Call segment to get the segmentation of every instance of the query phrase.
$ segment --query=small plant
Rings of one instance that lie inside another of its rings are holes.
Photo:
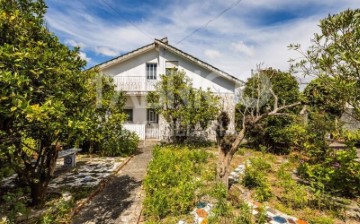
[[[317,217],[313,219],[312,218],[311,223],[322,224],[332,224],[336,223],[334,221],[331,217]]]
[[[267,221],[266,208],[262,206],[260,206],[259,208],[258,206],[257,222],[257,224],[265,224]]]
[[[253,220],[252,210],[250,206],[243,202],[239,204],[239,216],[236,217],[234,221],[234,224],[252,224],[254,223]]]
[[[268,182],[267,181],[263,181],[260,186],[256,188],[255,194],[255,198],[260,202],[263,202],[268,200],[272,195],[271,188]]]
[[[228,217],[232,214],[231,212],[232,208],[229,204],[227,200],[227,190],[225,185],[218,183],[215,187],[212,193],[212,195],[217,201],[213,210],[214,216],[224,217]]]
[[[39,222],[39,223],[43,224],[58,223],[70,223],[71,221],[70,212],[71,210],[74,206],[74,201],[73,199],[67,200],[61,199],[57,201],[56,201],[54,205],[42,216],[40,217]]]
[[[7,192],[2,198],[7,206],[8,210],[3,213],[6,214],[7,221],[10,223],[17,223],[17,218],[22,215],[23,215],[28,212],[28,211],[26,207],[26,200],[24,196],[24,190],[22,189],[18,189],[14,192]]]

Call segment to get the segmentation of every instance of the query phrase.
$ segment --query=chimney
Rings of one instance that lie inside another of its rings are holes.
[[[161,41],[161,42],[165,44],[168,44],[168,39],[169,38],[165,37],[159,40]]]

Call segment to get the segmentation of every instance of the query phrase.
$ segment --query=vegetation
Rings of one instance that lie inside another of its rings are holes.
[[[219,147],[219,154],[217,178],[227,186],[228,186],[228,169],[234,154],[238,151],[240,144],[242,144],[251,130],[265,120],[274,116],[283,117],[288,115],[288,111],[301,104],[301,101],[296,102],[297,94],[293,96],[288,95],[288,102],[285,98],[287,95],[286,93],[279,91],[279,93],[275,92],[276,90],[271,83],[269,77],[273,77],[274,80],[279,81],[283,79],[280,77],[287,77],[288,86],[293,92],[298,93],[298,90],[295,89],[296,85],[290,75],[288,74],[272,70],[260,70],[252,77],[254,78],[249,79],[245,85],[246,88],[242,91],[240,98],[240,104],[238,112],[241,118],[240,123],[238,126],[240,129],[238,133],[232,136],[221,134],[227,131],[229,122],[228,115],[221,113],[218,117],[218,125],[217,130],[225,130],[223,131],[217,131],[217,139]],[[276,140],[276,136],[273,136],[272,140]],[[277,89],[281,89],[280,84]],[[257,133],[261,136],[263,133]],[[253,86],[255,90],[251,90]],[[278,97],[284,97],[283,99]]]
[[[169,147],[155,147],[153,154],[153,158],[148,167],[147,175],[144,181],[144,186],[146,193],[146,197],[144,203],[144,214],[151,220],[159,220],[169,215],[174,215],[176,216],[187,213],[195,206],[196,198],[195,190],[200,187],[201,183],[197,176],[199,176],[209,156],[209,154],[203,150],[190,150],[185,147]]]
[[[169,133],[171,142],[178,143],[183,143],[187,141],[192,141],[196,140],[196,137],[207,137],[203,135],[204,131],[208,128],[211,122],[216,119],[216,115],[219,111],[218,104],[218,98],[215,96],[208,90],[197,89],[193,87],[191,81],[183,71],[174,71],[166,75],[161,75],[161,81],[156,84],[155,91],[151,92],[147,95],[147,101],[158,113],[162,115],[169,125]]]
[[[44,198],[47,186],[53,175],[58,152],[65,147],[79,146],[85,140],[97,143],[99,148],[109,147],[110,152],[102,153],[114,155],[125,152],[130,153],[134,150],[137,140],[133,135],[123,131],[121,126],[126,117],[121,110],[124,100],[121,93],[116,93],[111,79],[97,75],[96,70],[82,71],[87,62],[79,58],[79,48],[69,49],[47,30],[44,24],[45,4],[42,0],[10,0],[0,2],[0,137],[0,160],[7,162],[1,164],[1,170],[10,167],[18,176],[18,180],[22,185],[29,186],[33,205],[39,204]],[[97,93],[96,88],[103,90],[102,99]]]
[[[289,144],[290,138],[287,134],[286,128],[294,122],[294,116],[300,111],[296,108],[290,108],[286,110],[287,116],[271,116],[264,119],[247,130],[246,137],[249,143],[254,147],[260,149],[261,146],[265,146],[269,150],[273,152],[280,152],[287,151],[291,145]],[[289,73],[282,72],[271,68],[259,71],[261,78],[256,75],[248,79],[243,93],[243,97],[255,99],[259,98],[258,94],[259,86],[263,85],[262,88],[266,88],[265,83],[268,81],[274,92],[280,100],[281,105],[298,102],[300,98],[299,86],[296,78]],[[265,98],[259,101],[259,109],[260,113],[265,113],[274,102],[274,98],[270,98],[270,96],[260,96]],[[237,106],[236,116],[237,126],[241,125],[246,106],[240,102]]]
[[[359,83],[360,75],[360,45],[359,41],[360,37],[360,31],[358,28],[360,24],[360,9],[349,9],[337,14],[331,15],[321,20],[319,25],[321,32],[314,35],[311,46],[303,53],[299,44],[291,44],[289,47],[301,53],[305,58],[297,61],[293,60],[293,69],[301,72],[305,75],[310,75],[333,80],[330,82],[323,82],[322,89],[330,89],[333,95],[340,93],[342,98],[329,98],[335,102],[346,102],[353,106],[357,112],[359,112],[360,92]]]

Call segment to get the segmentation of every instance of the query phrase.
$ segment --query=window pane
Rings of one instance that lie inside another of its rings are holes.
[[[156,79],[157,68],[157,64],[151,63],[147,63],[146,66],[146,75],[147,79]]]
[[[124,113],[127,114],[127,118],[126,121],[128,121],[132,122],[133,120],[133,109],[124,109]]]

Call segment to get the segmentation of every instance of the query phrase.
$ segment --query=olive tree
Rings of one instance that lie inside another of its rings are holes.
[[[286,128],[294,122],[299,111],[295,108],[285,110],[290,116],[272,116],[264,119],[247,131],[246,136],[247,140],[253,147],[258,148],[261,146],[265,146],[269,151],[276,152],[287,152],[290,146],[290,140]],[[261,74],[271,82],[272,88],[280,100],[282,104],[287,103],[287,104],[297,102],[300,100],[300,96],[299,85],[295,77],[289,73],[269,68],[267,69],[262,69]],[[259,81],[257,74],[256,75],[248,79],[243,93],[245,97],[257,98]],[[241,126],[242,114],[245,108],[245,104],[237,103],[236,114],[237,125]],[[259,107],[260,112],[265,112],[273,103],[273,99],[269,98],[267,102],[262,103]]]
[[[240,97],[241,110],[237,111],[241,114],[241,118],[238,132],[233,135],[227,135],[226,131],[230,120],[226,112],[222,112],[218,117],[218,122],[217,133],[219,153],[217,168],[217,180],[228,186],[228,182],[229,168],[234,154],[238,151],[240,144],[242,144],[246,138],[246,134],[256,125],[268,118],[277,116],[278,117],[289,116],[288,110],[301,104],[301,102],[295,99],[287,101],[280,98],[280,93],[271,82],[268,74],[273,70],[264,70],[258,69],[258,71],[245,85],[241,92]],[[250,91],[251,88],[246,88],[251,86],[255,90]],[[249,93],[254,92],[254,95]]]

